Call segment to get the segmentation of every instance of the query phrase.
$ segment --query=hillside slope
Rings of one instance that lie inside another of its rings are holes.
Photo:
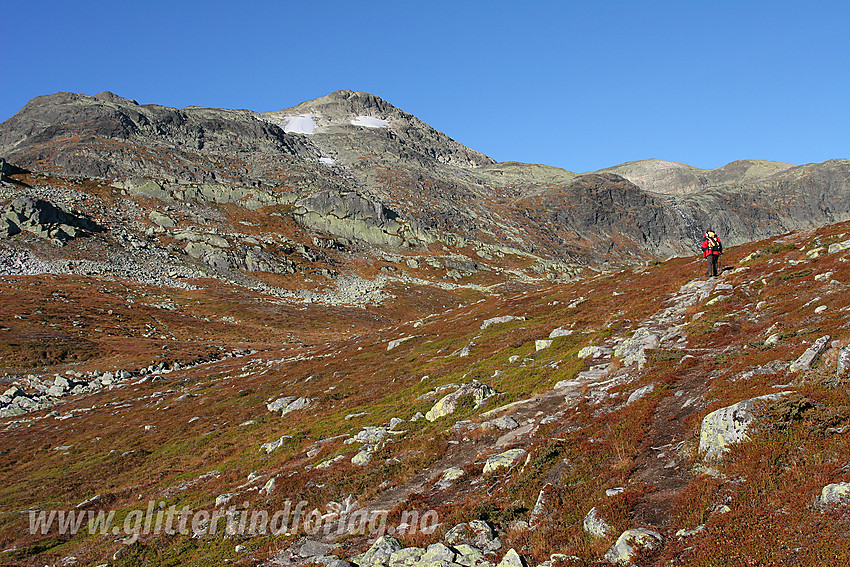
[[[436,554],[477,565],[509,564],[515,552],[530,564],[584,565],[615,558],[616,539],[628,529],[644,530],[641,565],[713,565],[724,561],[812,565],[846,563],[850,510],[840,499],[847,477],[850,344],[850,225],[839,224],[728,250],[722,278],[701,279],[702,263],[681,259],[559,283],[522,285],[439,307],[430,295],[413,318],[416,293],[398,294],[405,309],[395,312],[392,303],[367,308],[312,306],[294,308],[205,279],[184,290],[107,279],[61,275],[0,278],[0,320],[5,360],[19,385],[5,397],[20,408],[29,400],[44,407],[4,419],[0,441],[6,485],[0,490],[4,563],[21,566],[66,562],[125,565],[304,564],[333,554],[361,565],[383,565],[393,549],[411,565],[432,565]],[[116,511],[115,531],[61,535],[56,527],[30,535],[22,510]],[[301,502],[298,521],[276,534],[251,531],[250,513],[290,509]],[[711,429],[712,411],[768,395],[737,410],[736,429]],[[162,518],[172,506],[200,520],[168,535]],[[394,530],[404,522],[414,525],[379,540],[381,521],[359,536],[353,518],[381,519]],[[223,518],[214,534],[208,521],[215,509],[236,518],[229,536]],[[454,392],[459,404],[436,403]],[[143,517],[164,513],[145,528]]]

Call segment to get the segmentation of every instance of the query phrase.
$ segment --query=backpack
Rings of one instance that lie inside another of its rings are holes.
[[[709,244],[709,250],[713,252],[717,252],[722,251],[721,245],[717,236],[714,232],[707,232],[706,235],[706,239]]]

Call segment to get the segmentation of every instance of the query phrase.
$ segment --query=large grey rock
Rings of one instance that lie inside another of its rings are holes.
[[[393,567],[412,567],[417,565],[425,553],[425,549],[417,547],[409,547],[398,550],[392,553],[389,559],[389,565]]]
[[[786,393],[782,392],[745,400],[717,410],[706,415],[702,422],[700,433],[699,453],[704,453],[706,460],[718,459],[727,451],[730,445],[747,440],[747,431],[757,418],[754,412],[758,403],[777,401]]]
[[[279,412],[282,417],[291,412],[308,407],[312,401],[311,398],[290,396],[285,396],[267,404],[267,409],[272,412]]]
[[[442,543],[435,543],[428,546],[425,552],[421,557],[420,562],[429,565],[439,562],[453,562],[456,556],[456,553]]]
[[[816,340],[802,355],[800,355],[789,367],[790,372],[797,372],[803,370],[808,370],[812,365],[816,363],[825,350],[829,347],[830,335],[826,335]]]
[[[364,466],[369,463],[373,455],[377,452],[378,448],[376,445],[364,445],[359,452],[352,457],[351,462],[352,464],[360,466]]]
[[[541,489],[538,494],[538,497],[533,507],[529,516],[529,525],[533,528],[537,528],[545,516],[550,505],[550,492],[554,486],[550,483],[546,483]]]
[[[629,395],[627,401],[627,405],[628,405],[640,399],[653,392],[655,388],[655,384],[650,384],[637,389]]]
[[[515,448],[489,457],[486,461],[483,470],[484,475],[502,468],[510,468],[517,460],[526,455],[526,450],[519,448]]]
[[[480,406],[486,399],[498,393],[491,386],[475,381],[470,383],[464,384],[456,391],[447,395],[440,400],[427,412],[425,416],[428,421],[435,421],[441,417],[452,414],[456,411],[458,405],[464,398],[471,397],[476,407]]]
[[[850,249],[850,240],[845,240],[845,241],[837,243],[830,244],[828,249],[828,253],[831,254]]]
[[[656,531],[645,528],[637,528],[624,531],[612,547],[605,553],[604,560],[619,565],[629,565],[637,553],[643,551],[651,551],[657,549],[663,542],[663,538],[661,534]]]
[[[481,425],[486,429],[512,430],[518,428],[519,426],[518,422],[513,417],[507,416],[502,416],[485,422]]]
[[[267,409],[272,412],[276,412],[280,411],[288,405],[288,404],[296,399],[296,396],[284,396],[286,397],[279,398],[267,404]]]
[[[362,566],[382,564],[388,564],[393,553],[402,549],[403,547],[397,539],[391,536],[380,536],[374,543],[360,558],[358,564]]]
[[[266,443],[261,446],[261,450],[265,451],[266,453],[270,453],[284,446],[288,439],[292,439],[292,435],[282,435],[278,440]]]
[[[23,196],[15,199],[4,208],[0,210],[0,217],[5,219],[2,231],[7,238],[23,230],[30,232],[42,238],[50,240],[58,244],[62,244],[80,235],[101,232],[103,228],[85,217],[69,213],[47,201],[29,196]]]
[[[454,562],[465,567],[493,567],[492,564],[486,561],[485,554],[478,548],[465,544],[459,544],[453,547],[457,553]]]
[[[332,545],[327,543],[307,539],[302,545],[299,551],[299,555],[304,558],[322,556],[326,554],[332,547]]]

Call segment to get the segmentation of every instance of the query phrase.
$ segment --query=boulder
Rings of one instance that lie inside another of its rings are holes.
[[[353,465],[363,466],[369,463],[373,454],[377,451],[378,447],[375,445],[366,445],[350,460]]]
[[[535,504],[531,511],[529,518],[529,524],[532,528],[536,528],[546,516],[547,510],[550,504],[550,493],[553,487],[552,483],[546,483],[540,490]]]
[[[844,347],[839,351],[836,363],[836,371],[834,379],[832,381],[833,385],[837,385],[850,374],[850,345]]]
[[[412,567],[419,563],[425,552],[424,548],[414,547],[409,547],[407,548],[403,548],[392,553],[389,559],[389,565],[396,567]]]
[[[513,417],[507,416],[503,416],[485,422],[481,425],[486,429],[512,430],[518,428],[519,426],[518,422]]]
[[[486,560],[484,554],[480,549],[466,544],[459,544],[453,547],[457,554],[454,560],[456,563],[465,567],[471,567],[484,566],[482,565]]]
[[[506,315],[504,316],[500,316],[487,319],[481,324],[480,329],[485,330],[491,326],[496,324],[500,324],[509,322],[517,320],[525,320],[525,317],[521,317],[510,315]]]
[[[497,567],[527,567],[527,563],[523,559],[516,551],[515,549],[511,548],[505,555],[501,562],[499,563]]]
[[[267,404],[267,409],[272,412],[276,412],[280,411],[284,408],[291,402],[297,398],[294,396],[284,396],[286,397],[279,398]]]
[[[535,341],[535,350],[538,351],[543,350],[550,347],[553,343],[553,339],[539,339]]]
[[[610,525],[606,523],[603,519],[599,517],[596,507],[592,507],[583,520],[583,527],[586,532],[596,538],[604,538],[609,536],[613,531]]]
[[[816,340],[802,355],[800,355],[789,367],[789,371],[796,372],[809,369],[820,357],[829,345],[830,337],[828,334]]]
[[[308,539],[301,545],[299,552],[299,556],[303,558],[322,556],[326,554],[332,547],[332,545],[327,543]]]
[[[362,566],[381,564],[388,564],[392,554],[404,548],[397,539],[391,536],[381,536],[375,542],[360,558],[357,563]]]
[[[308,407],[312,401],[310,398],[302,397],[286,396],[267,404],[267,410],[274,412],[280,412],[281,417],[291,412]]]
[[[660,341],[660,335],[656,332],[646,328],[638,328],[631,337],[626,338],[621,341],[613,351],[613,355],[618,358],[627,366],[637,363],[639,371],[646,362],[645,350],[657,348]]]
[[[645,528],[637,528],[624,531],[612,547],[605,553],[604,560],[619,565],[629,565],[637,553],[644,551],[651,551],[657,549],[663,542],[663,537],[656,531]]]
[[[266,453],[270,453],[280,448],[285,444],[287,440],[293,437],[290,435],[283,435],[278,440],[271,442],[265,443],[261,446],[261,450],[265,451]]]
[[[466,544],[478,549],[490,552],[500,549],[502,545],[498,537],[497,538],[491,526],[482,520],[475,520],[468,523],[462,523],[455,526],[446,532],[444,536],[444,540],[447,544],[456,548],[461,544]]]
[[[552,339],[560,337],[568,336],[573,334],[574,332],[573,330],[560,328],[556,328],[550,332],[548,338]]]
[[[456,467],[450,467],[443,472],[438,481],[436,485],[439,489],[443,489],[447,488],[456,480],[461,477],[465,474],[462,468]]]
[[[655,388],[655,384],[650,384],[637,389],[629,395],[627,401],[627,405],[628,405],[640,399],[653,392]]]
[[[842,242],[830,244],[828,249],[828,253],[831,254],[850,249],[850,240],[846,240]]]
[[[758,403],[770,402],[779,400],[787,392],[783,392],[749,399],[717,410],[706,415],[702,422],[700,433],[699,453],[704,453],[706,460],[718,459],[732,444],[748,440],[747,431],[757,418],[754,412]]]
[[[477,409],[485,400],[492,396],[497,394],[496,390],[488,385],[475,381],[471,383],[464,384],[456,391],[444,397],[440,400],[426,413],[425,418],[432,422],[444,416],[449,415],[455,412],[459,404],[464,398],[471,397]]]
[[[453,562],[456,556],[456,553],[442,543],[435,543],[428,546],[425,552],[421,557],[420,562],[426,565],[431,565],[443,562]]]
[[[819,504],[821,508],[825,508],[838,505],[850,504],[850,483],[846,482],[840,482],[827,485],[823,487],[819,500]]]
[[[526,455],[526,450],[519,448],[515,448],[489,457],[486,461],[483,470],[484,475],[502,468],[510,468],[517,460]]]
[[[80,235],[101,232],[104,228],[86,218],[69,213],[47,201],[28,196],[23,196],[15,199],[8,205],[0,211],[0,217],[5,218],[2,230],[5,236],[12,236],[23,230],[28,231],[42,238],[61,244]]]
[[[152,211],[149,215],[149,217],[153,223],[160,227],[167,228],[174,228],[176,225],[175,221],[169,217],[157,211]]]

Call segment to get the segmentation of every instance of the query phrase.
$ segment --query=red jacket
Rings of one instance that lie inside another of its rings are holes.
[[[712,238],[706,233],[702,242],[703,257],[707,257],[710,255],[716,255],[718,256],[722,254],[722,245],[719,238],[716,234]]]

